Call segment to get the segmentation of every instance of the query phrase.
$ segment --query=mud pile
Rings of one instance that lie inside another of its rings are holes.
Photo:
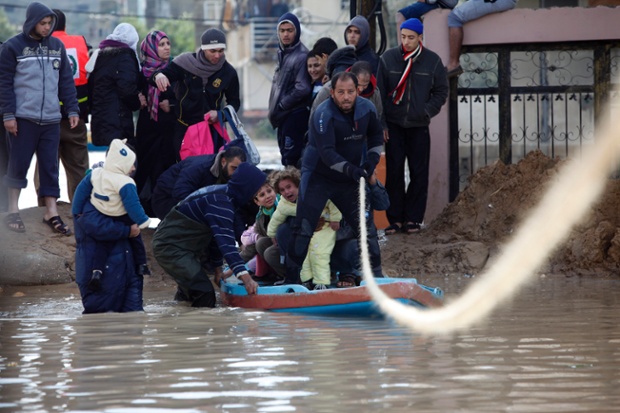
[[[467,187],[457,197],[425,230],[415,235],[398,235],[388,237],[384,248],[383,260],[388,274],[394,275],[419,274],[478,274],[492,257],[500,252],[502,245],[506,242],[529,211],[538,203],[547,187],[558,176],[558,172],[565,161],[551,159],[538,151],[530,153],[517,164],[508,165],[498,162],[483,168],[470,177]],[[593,206],[587,219],[572,231],[568,239],[549,259],[547,264],[540,269],[541,273],[579,275],[617,276],[620,271],[620,179],[610,179],[601,199]]]

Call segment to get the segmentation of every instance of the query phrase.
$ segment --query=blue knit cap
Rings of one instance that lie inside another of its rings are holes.
[[[415,32],[419,35],[423,35],[423,25],[421,21],[419,19],[415,18],[410,18],[402,23],[400,27],[400,29],[407,29]]]
[[[236,206],[239,207],[251,201],[266,181],[267,177],[265,173],[252,164],[242,161],[232,175],[230,180],[228,183],[228,195],[236,201]]]

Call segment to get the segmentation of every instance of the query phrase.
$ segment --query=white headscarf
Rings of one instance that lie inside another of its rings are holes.
[[[139,63],[140,61],[137,51],[137,46],[139,39],[139,35],[135,27],[128,23],[121,23],[116,26],[112,33],[106,37],[106,40],[111,40],[123,43],[129,46],[134,52]],[[96,62],[100,49],[95,49],[85,67],[85,68],[89,74],[94,70]]]
[[[124,43],[137,52],[137,44],[139,40],[139,36],[137,31],[131,24],[127,23],[121,23],[116,26],[112,33],[105,38],[108,40],[112,40]]]

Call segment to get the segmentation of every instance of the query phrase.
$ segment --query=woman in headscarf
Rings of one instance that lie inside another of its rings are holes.
[[[146,100],[143,94],[138,90],[139,64],[136,53],[136,48],[139,37],[135,28],[127,23],[121,23],[99,45],[99,49],[95,50],[85,67],[89,73],[89,87],[91,122],[91,136],[93,144],[99,146],[108,146],[113,139],[127,139],[129,143],[134,143],[134,133],[133,112],[146,105]]]
[[[174,94],[170,88],[161,93],[157,87],[147,84],[148,80],[156,71],[165,69],[171,61],[171,42],[166,32],[155,30],[147,34],[140,46],[142,65],[140,80],[141,89],[146,98],[147,105],[140,110],[136,132],[136,148],[138,167],[136,173],[135,180],[141,203],[149,215],[153,216],[151,208],[151,191],[154,187],[158,178],[164,171],[175,163],[173,140],[175,120],[173,108],[175,104]]]
[[[227,62],[225,56],[226,38],[223,32],[217,29],[208,29],[201,35],[201,48],[195,53],[184,53],[178,56],[164,69],[155,71],[149,82],[152,86],[157,86],[160,91],[166,91],[172,82],[177,82],[174,88],[177,103],[175,107],[176,120],[174,138],[174,153],[179,161],[179,152],[183,138],[188,127],[204,120],[205,115],[209,114],[209,123],[218,123],[219,112],[224,106],[224,101],[238,112],[240,105],[238,74],[231,64]],[[211,128],[212,135],[214,139],[214,147],[216,151],[226,142]]]

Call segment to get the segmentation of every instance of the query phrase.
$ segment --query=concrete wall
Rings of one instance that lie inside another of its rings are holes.
[[[502,13],[489,15],[467,24],[464,28],[464,45],[506,44],[517,43],[537,43],[571,41],[588,41],[620,39],[620,7],[596,7],[594,8],[557,8],[532,10],[528,9],[515,9]],[[425,220],[428,224],[439,214],[448,203],[449,189],[449,113],[447,103],[441,112],[431,122],[430,131],[432,139],[429,198]],[[437,10],[426,14],[424,24],[425,28],[424,41],[425,46],[439,54],[443,61],[447,62],[449,54],[448,49],[447,10]]]

